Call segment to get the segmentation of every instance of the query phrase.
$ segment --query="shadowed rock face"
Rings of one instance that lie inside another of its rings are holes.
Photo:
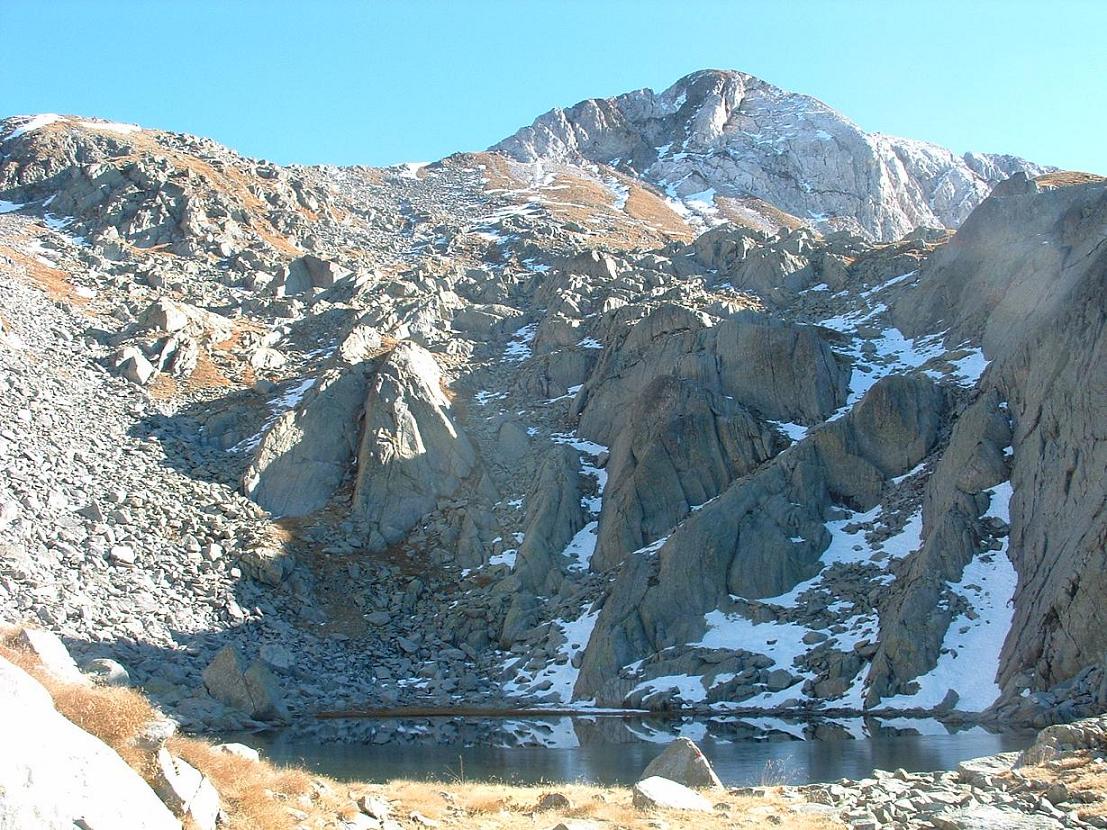
[[[1010,477],[1004,450],[1011,443],[1011,429],[1007,413],[1001,409],[999,396],[994,390],[979,397],[958,419],[949,442],[928,484],[923,507],[925,544],[909,561],[882,605],[879,644],[870,672],[869,703],[876,706],[881,698],[914,690],[911,680],[935,667],[946,631],[959,610],[950,606],[945,585],[959,581],[964,568],[980,550],[986,531],[980,517],[990,502],[985,491]]]
[[[521,161],[546,160],[608,164],[670,191],[679,198],[707,192],[707,197],[757,197],[797,217],[811,217],[820,228],[847,228],[877,239],[895,239],[919,225],[956,227],[999,181],[1022,169],[1034,176],[1046,169],[1014,157],[968,153],[960,157],[937,145],[866,132],[818,100],[779,89],[755,77],[738,72],[709,70],[690,74],[660,94],[644,89],[607,99],[589,99],[567,109],[554,109],[492,148]]]
[[[1107,642],[1101,597],[1107,587],[1095,562],[1107,536],[1103,471],[1107,458],[1103,424],[1105,377],[1104,297],[1107,286],[1107,186],[1096,182],[1051,190],[1025,179],[1008,182],[972,215],[950,245],[936,253],[923,269],[917,289],[905,295],[894,311],[905,331],[948,329],[947,341],[979,338],[995,365],[984,377],[982,395],[961,415],[927,492],[924,513],[926,543],[898,580],[881,612],[880,648],[874,661],[870,702],[910,686],[910,679],[933,668],[951,612],[932,612],[948,581],[955,581],[990,533],[979,517],[990,505],[986,489],[1011,479],[1009,554],[1019,577],[1010,632],[1006,637],[997,681],[1009,696],[1024,688],[1045,688],[1074,677],[1084,666],[1100,661]]]
[[[945,410],[944,394],[924,376],[890,377],[878,382],[848,416],[819,428],[810,438],[746,478],[740,479],[678,527],[655,552],[632,553],[621,569],[586,652],[576,690],[578,697],[621,702],[622,688],[613,679],[617,668],[651,653],[696,642],[705,631],[704,613],[729,605],[732,598],[754,598],[780,595],[820,571],[819,557],[830,541],[825,525],[839,503],[863,510],[877,504],[885,481],[912,468],[934,447]]]
[[[592,568],[605,571],[619,565],[629,553],[662,537],[694,508],[713,499],[737,477],[747,474],[785,446],[779,434],[730,398],[708,392],[692,382],[665,375],[652,382],[634,404],[629,423],[616,439],[608,466],[609,479]]]

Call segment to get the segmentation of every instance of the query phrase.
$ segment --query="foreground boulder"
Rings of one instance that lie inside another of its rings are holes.
[[[681,737],[669,744],[663,752],[651,761],[642,774],[642,780],[659,777],[693,788],[702,788],[723,789],[722,783],[709,762],[697,745],[690,739]]]
[[[669,809],[708,812],[712,810],[711,802],[686,786],[659,776],[654,776],[642,780],[635,784],[632,790],[632,803],[640,809]]]
[[[208,778],[186,762],[173,756],[163,747],[157,754],[154,778],[159,796],[180,815],[188,816],[198,830],[214,830],[220,810],[219,794]]]
[[[132,828],[136,830],[180,830],[180,823],[145,781],[106,744],[76,726],[56,711],[48,691],[20,669],[0,657],[0,728],[5,748],[0,753],[0,828],[36,828],[40,830],[72,830],[76,828]]]

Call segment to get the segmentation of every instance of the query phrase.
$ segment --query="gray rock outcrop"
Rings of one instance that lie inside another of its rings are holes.
[[[923,507],[928,542],[913,561],[882,615],[882,646],[874,664],[871,701],[932,667],[947,621],[941,612],[923,621],[917,608],[932,607],[946,580],[954,580],[981,543],[981,490],[1010,478],[1012,490],[1008,551],[1019,577],[1014,618],[1004,646],[998,681],[1008,696],[1029,688],[1043,690],[1074,677],[1085,666],[1098,663],[1107,644],[1097,595],[1105,586],[1095,570],[1086,568],[1107,532],[1102,515],[1105,488],[1096,471],[1107,464],[1101,421],[1105,345],[1103,300],[1107,263],[1101,250],[1107,212],[1107,187],[1096,181],[1054,187],[1048,176],[1040,183],[1018,178],[999,188],[968,220],[952,241],[927,263],[914,290],[906,294],[893,311],[906,332],[945,327],[947,343],[978,339],[993,364],[984,380],[985,393],[959,420]]]
[[[712,326],[704,316],[674,305],[663,305],[625,329],[620,338],[608,343],[598,363],[574,401],[574,410],[580,413],[579,434],[606,445],[623,431],[634,402],[654,379],[667,375],[691,380],[708,391],[731,398],[767,418],[804,423],[819,423],[845,403],[850,369],[815,328],[785,324],[761,315],[746,312]]]
[[[383,362],[372,383],[366,398],[351,512],[376,530],[373,539],[381,546],[399,541],[441,498],[452,495],[473,470],[477,460],[472,444],[450,414],[451,403],[445,392],[445,380],[432,354],[408,341],[397,346]]]
[[[712,394],[693,383],[665,374],[651,383],[633,403],[627,426],[617,435],[607,467],[608,482],[592,568],[605,571],[619,565],[628,554],[662,537],[695,508],[718,496],[733,480],[752,471],[785,446],[779,435],[728,396]]]
[[[243,491],[273,514],[295,516],[310,513],[323,507],[351,471],[362,434],[361,417],[371,381],[380,366],[381,344],[380,334],[368,326],[353,327],[327,368],[311,381],[301,400],[294,401],[292,408],[277,417],[263,437],[243,477]]]

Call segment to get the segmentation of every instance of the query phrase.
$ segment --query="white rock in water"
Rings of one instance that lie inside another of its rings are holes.
[[[35,828],[39,830],[71,830],[79,826],[94,828],[127,828],[131,830],[180,830],[181,825],[148,784],[105,743],[85,732],[57,712],[46,689],[20,669],[0,657],[0,731],[5,747],[0,753],[0,828]]]
[[[659,808],[709,812],[713,809],[711,802],[686,786],[658,776],[654,776],[635,783],[632,792],[632,799],[634,806],[644,809],[654,809]]]

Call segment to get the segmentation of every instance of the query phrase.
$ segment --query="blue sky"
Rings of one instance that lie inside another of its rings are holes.
[[[648,86],[660,90],[684,74],[705,67],[741,69],[794,91],[809,93],[842,111],[864,128],[935,141],[955,149],[1014,153],[1040,162],[1107,174],[1106,2],[985,0],[955,2],[800,0],[789,2],[495,2],[478,0],[383,2],[208,0],[0,0],[4,53],[0,81],[0,114],[60,111],[206,135],[249,155],[286,163],[391,164],[487,147],[553,106]]]

